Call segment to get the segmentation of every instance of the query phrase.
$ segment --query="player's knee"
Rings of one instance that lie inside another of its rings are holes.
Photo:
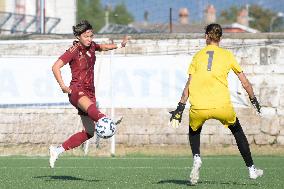
[[[88,139],[92,138],[94,136],[94,132],[92,133],[90,133],[86,132],[87,136]]]
[[[92,104],[88,107],[87,111],[88,115],[93,121],[97,122],[100,118],[105,117],[105,115],[98,110],[96,106],[96,104]]]
[[[234,124],[233,125],[229,125],[229,127],[228,127],[231,131],[233,134],[237,132],[242,130],[240,123],[237,117],[236,120]]]
[[[87,134],[88,138],[92,138],[94,135],[95,131],[95,127],[93,124],[93,128],[86,128],[85,126],[85,131]]]
[[[90,135],[94,136],[95,126],[95,124],[93,120],[87,115],[85,116],[80,116],[81,118],[82,123],[85,131]]]

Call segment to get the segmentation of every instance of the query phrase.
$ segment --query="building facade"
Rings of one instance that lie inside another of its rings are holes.
[[[40,19],[41,11],[43,9],[43,14],[45,18],[44,25],[44,33],[53,33],[64,34],[72,32],[71,27],[76,23],[77,1],[75,0],[62,0],[58,1],[54,0],[0,0],[0,12],[1,16],[0,25],[1,33],[38,33],[40,26]],[[41,4],[43,5],[42,9],[41,8]]]

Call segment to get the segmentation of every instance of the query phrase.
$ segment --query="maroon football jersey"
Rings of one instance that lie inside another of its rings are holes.
[[[101,50],[99,45],[94,42],[91,43],[90,47],[85,47],[78,42],[79,41],[74,41],[73,46],[68,49],[64,54],[59,57],[64,63],[65,64],[69,63],[71,70],[72,75],[72,79],[70,83],[70,89],[74,88],[94,91],[94,67],[96,59],[95,52]]]

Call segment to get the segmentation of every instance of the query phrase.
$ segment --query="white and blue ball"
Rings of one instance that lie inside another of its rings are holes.
[[[96,122],[96,134],[101,138],[102,138],[106,139],[111,137],[115,134],[116,130],[116,125],[111,119],[107,117],[104,117],[100,119]]]

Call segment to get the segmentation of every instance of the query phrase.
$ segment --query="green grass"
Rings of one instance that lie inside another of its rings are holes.
[[[262,178],[255,180],[248,179],[248,172],[241,158],[237,156],[225,156],[203,157],[203,164],[201,170],[200,181],[197,186],[189,186],[187,181],[192,163],[191,157],[177,157],[137,156],[105,158],[101,157],[73,157],[63,156],[58,159],[56,163],[56,168],[52,169],[48,168],[48,157],[21,157],[10,156],[6,157],[0,157],[0,188],[6,189],[13,188],[37,189],[41,188],[70,189],[78,189],[97,188],[101,189],[108,188],[117,188],[121,189],[134,188],[136,189],[141,188],[145,189],[152,188],[158,189],[159,188],[217,188],[267,188],[272,189],[284,187],[284,156],[275,157],[259,156],[254,158],[256,165],[264,169],[264,175]]]

